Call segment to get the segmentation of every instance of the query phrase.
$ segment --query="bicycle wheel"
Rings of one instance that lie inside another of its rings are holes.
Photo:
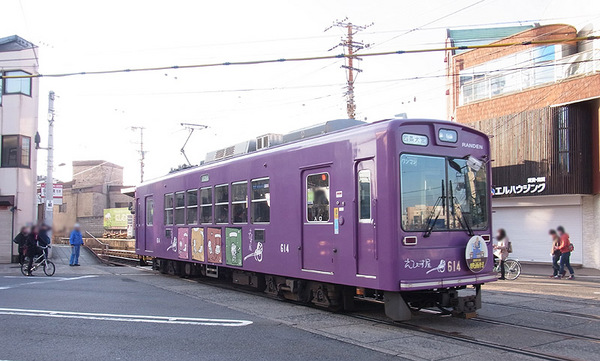
[[[46,275],[46,276],[50,276],[54,275],[55,271],[55,265],[50,261],[45,261],[47,262],[43,264],[43,270]]]
[[[28,274],[28,262],[30,261],[26,257],[22,265],[21,266],[21,273],[25,276],[29,275]]]
[[[521,266],[519,262],[515,260],[509,259],[505,261],[505,269],[506,271],[505,278],[509,280],[513,280],[517,279],[520,275],[521,271]]]

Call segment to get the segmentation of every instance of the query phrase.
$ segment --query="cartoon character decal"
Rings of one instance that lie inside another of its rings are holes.
[[[241,228],[225,228],[226,236],[226,264],[234,266],[242,266],[243,262],[242,255],[242,232]]]
[[[176,253],[177,253],[177,237],[172,237],[170,240],[170,245],[167,249],[167,251],[171,251],[170,250]]]
[[[199,261],[205,261],[204,246],[204,228],[192,228],[191,237],[192,259]]]
[[[181,259],[189,259],[189,229],[187,228],[179,228],[178,231],[178,238],[177,236],[178,242],[178,257]]]
[[[481,272],[484,268],[486,264],[488,257],[488,249],[487,245],[481,236],[476,235],[472,237],[467,244],[465,252],[465,257],[467,265],[470,270],[475,273]]]
[[[208,254],[207,258],[208,262],[213,263],[222,263],[222,257],[221,248],[222,244],[221,239],[221,228],[207,228],[207,236],[208,244],[207,248]]]

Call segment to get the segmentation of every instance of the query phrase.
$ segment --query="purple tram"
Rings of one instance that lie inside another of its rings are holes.
[[[459,313],[472,313],[481,307],[481,284],[495,280],[491,250],[491,209],[489,140],[483,133],[459,124],[445,121],[392,119],[368,124],[353,120],[337,120],[284,135],[271,134],[208,154],[202,165],[141,184],[136,190],[136,253],[153,259],[153,265],[163,273],[215,277],[255,288],[276,296],[331,308],[350,307],[357,296],[384,302],[386,315],[395,320],[409,320],[413,308],[433,307],[450,308]]]

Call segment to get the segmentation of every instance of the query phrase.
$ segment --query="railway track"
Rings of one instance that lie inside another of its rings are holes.
[[[443,338],[467,343],[471,345],[476,345],[487,348],[535,358],[542,360],[561,361],[582,361],[579,359],[569,358],[565,357],[522,348],[517,348],[496,343],[491,342],[487,340],[481,340],[471,337],[427,327],[404,322],[396,322],[358,314],[348,314],[348,316],[375,323],[384,324],[416,332],[418,332]]]
[[[470,345],[477,345],[488,349],[501,351],[516,355],[526,356],[541,360],[560,361],[581,361],[581,359],[571,358],[559,355],[555,355],[525,348],[518,348],[484,340],[454,332],[443,331],[435,328],[418,325],[408,322],[395,322],[384,317],[383,309],[375,310],[375,315],[360,313],[362,311],[343,313],[349,317],[379,324],[383,324],[423,334],[435,336],[445,339],[457,341],[466,343]],[[530,330],[538,332],[560,335],[567,339],[577,339],[594,342],[600,342],[600,338],[582,335],[568,335],[555,330],[540,328],[532,326],[526,326],[513,323],[482,318],[477,317],[469,320],[471,322],[479,322],[497,326],[504,326]],[[266,298],[273,299],[273,297],[263,293],[237,286],[233,284],[223,283],[216,280],[205,278],[193,278],[192,281],[229,290],[233,290]],[[324,310],[315,306],[301,304],[307,307]],[[588,319],[597,320],[596,316],[591,315]],[[294,304],[300,304],[296,302],[285,300],[287,302]],[[574,317],[582,317],[582,315],[574,315]],[[532,310],[544,312],[544,311],[532,309]]]
[[[560,335],[565,337],[569,339],[578,339],[592,341],[596,342],[600,342],[600,337],[588,336],[584,335],[568,334],[555,330],[547,329],[539,327],[532,326],[528,326],[520,324],[502,321],[484,318],[478,317],[472,319],[473,321],[496,325],[508,326],[521,329],[525,329],[549,334]]]

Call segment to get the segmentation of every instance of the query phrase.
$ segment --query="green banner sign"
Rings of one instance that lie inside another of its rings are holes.
[[[104,229],[127,229],[128,221],[128,216],[131,214],[128,208],[112,208],[108,209],[104,209]]]

